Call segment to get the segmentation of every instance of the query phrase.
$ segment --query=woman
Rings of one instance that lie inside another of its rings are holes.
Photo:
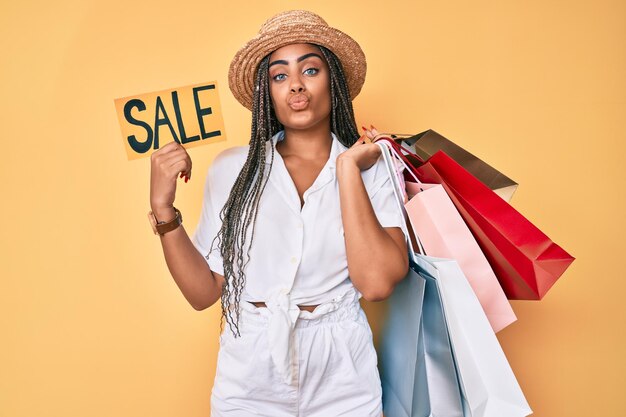
[[[229,148],[217,155],[207,173],[202,216],[191,241],[181,225],[161,236],[166,262],[177,284],[192,306],[199,310],[209,307],[221,297],[222,313],[230,325],[230,331],[222,331],[215,382],[211,397],[211,416],[380,416],[382,412],[382,392],[371,330],[358,299],[377,301],[386,298],[408,270],[407,246],[400,227],[402,220],[378,147],[365,136],[359,138],[350,101],[360,92],[365,76],[366,60],[357,42],[313,13],[299,10],[277,14],[263,25],[258,35],[241,48],[230,65],[229,84],[234,96],[253,113],[250,145]],[[191,176],[191,160],[185,150],[174,141],[152,155],[151,204],[157,219],[177,219],[180,215],[173,207],[177,174]]]

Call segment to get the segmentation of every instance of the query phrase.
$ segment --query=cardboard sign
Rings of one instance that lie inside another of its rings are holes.
[[[226,140],[223,120],[216,82],[209,82],[134,96],[115,99],[115,104],[127,155],[129,160],[137,159],[148,156],[169,142],[176,141],[188,149],[194,147]]]

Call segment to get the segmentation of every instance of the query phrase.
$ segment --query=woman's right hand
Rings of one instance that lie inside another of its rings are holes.
[[[191,177],[192,161],[184,147],[175,141],[168,143],[158,150],[151,154],[150,204],[153,212],[165,211],[172,208],[175,199],[176,183],[180,172],[180,177],[186,176],[188,181]]]

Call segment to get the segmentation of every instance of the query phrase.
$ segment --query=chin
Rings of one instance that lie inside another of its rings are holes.
[[[286,128],[292,129],[303,130],[311,128],[316,126],[322,123],[326,123],[330,126],[330,117],[319,119],[314,119],[309,116],[304,114],[300,115],[295,114],[285,120],[279,120],[282,125]]]

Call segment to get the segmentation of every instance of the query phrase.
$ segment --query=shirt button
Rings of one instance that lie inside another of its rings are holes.
[[[297,258],[296,257],[292,257],[291,260],[292,263],[296,263],[297,262]]]

